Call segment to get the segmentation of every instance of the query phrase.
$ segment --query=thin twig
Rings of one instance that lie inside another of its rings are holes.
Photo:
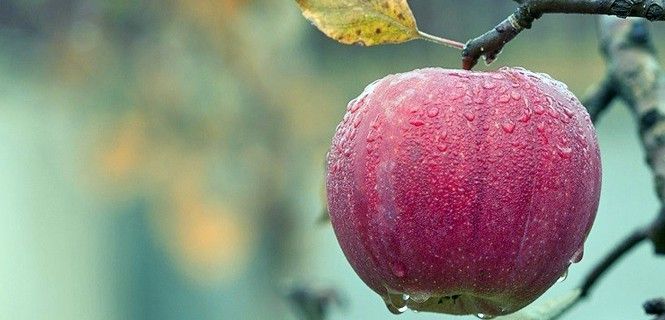
[[[646,313],[650,315],[665,315],[665,298],[657,298],[648,301],[644,303],[643,307]]]
[[[465,48],[465,44],[460,42],[435,36],[421,31],[418,31],[419,35],[420,35],[421,39],[432,42],[437,44],[442,45],[461,50]]]
[[[533,22],[544,14],[557,13],[597,14],[618,16],[624,18],[629,16],[646,18],[653,21],[665,21],[665,12],[663,0],[520,0],[514,0],[520,5],[514,13],[500,23],[493,29],[482,35],[467,42],[462,54],[463,58],[463,69],[472,69],[476,64],[480,57],[484,57],[489,64],[493,61],[507,43],[517,36],[522,30],[530,28]]]
[[[581,298],[584,298],[588,296],[591,290],[602,276],[618,261],[624,256],[624,254],[630,251],[639,244],[648,238],[649,228],[640,228],[632,233],[617,245],[611,252],[607,254],[605,258],[593,268],[591,272],[585,277],[580,287],[582,291],[581,294]]]
[[[609,77],[605,77],[601,82],[592,87],[586,95],[582,102],[586,108],[593,122],[595,123],[599,117],[608,107],[617,95],[614,85]]]

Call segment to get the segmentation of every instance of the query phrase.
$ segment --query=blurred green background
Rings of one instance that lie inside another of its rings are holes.
[[[318,223],[324,205],[322,189],[324,156],[336,125],[341,119],[347,102],[361,92],[365,85],[388,74],[429,66],[459,67],[460,52],[423,42],[371,48],[344,46],[324,37],[302,17],[294,1],[238,0],[101,1],[97,0],[0,0],[0,295],[0,319],[298,319],[291,301],[285,297],[294,285],[337,289],[345,302],[343,307],[332,306],[330,319],[392,319],[381,300],[360,281],[343,257],[329,225]],[[553,287],[540,302],[571,290],[610,247],[634,227],[651,220],[658,207],[632,116],[618,102],[598,125],[604,171],[600,212],[586,246],[585,259],[571,268],[568,280]],[[578,96],[603,75],[604,65],[599,53],[593,16],[546,16],[509,45],[496,63],[478,69],[496,69],[503,65],[527,67],[565,81]],[[654,257],[646,243],[624,259],[595,290],[591,300],[578,306],[566,319],[646,319],[640,306],[646,299],[665,295],[665,260]],[[512,1],[461,0],[453,1],[410,1],[421,30],[463,41],[486,31],[514,10]],[[408,312],[398,319],[449,319],[457,317]],[[665,24],[653,24],[655,40],[665,37]],[[665,42],[655,41],[663,52]]]

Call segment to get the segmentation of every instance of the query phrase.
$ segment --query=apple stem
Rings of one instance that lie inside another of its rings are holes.
[[[465,44],[460,42],[448,39],[443,38],[433,35],[420,31],[418,31],[419,35],[420,35],[421,39],[438,44],[450,47],[461,50],[465,48]]]

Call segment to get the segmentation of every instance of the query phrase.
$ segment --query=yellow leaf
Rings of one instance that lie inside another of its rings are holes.
[[[359,44],[369,46],[381,44],[398,43],[420,38],[421,36],[417,28],[415,19],[406,0],[296,0],[306,18],[314,23],[327,36],[345,44]]]

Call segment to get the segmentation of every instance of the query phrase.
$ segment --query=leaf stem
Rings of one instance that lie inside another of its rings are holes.
[[[465,48],[465,44],[460,42],[443,38],[436,36],[420,31],[418,31],[419,35],[420,35],[421,39],[432,42],[438,44],[454,48],[461,50]]]

